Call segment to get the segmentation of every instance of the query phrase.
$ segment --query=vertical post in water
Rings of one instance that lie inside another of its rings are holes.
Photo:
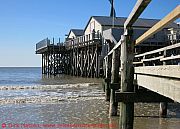
[[[167,115],[167,102],[162,102],[160,103],[160,107],[159,116],[162,117],[166,117]]]
[[[162,117],[166,117],[167,115],[167,102],[162,102],[160,103],[159,116]],[[163,54],[164,56],[165,58],[167,53],[166,52],[166,49]],[[166,65],[166,61],[165,62],[164,60],[163,65]]]
[[[44,65],[43,61],[44,63],[44,54],[42,54],[42,60],[41,64],[42,62],[41,66],[41,70],[42,74],[44,74],[43,65]]]
[[[116,116],[117,114],[118,102],[115,102],[115,90],[116,90],[120,89],[119,78],[119,72],[120,60],[120,56],[119,51],[120,50],[116,49],[113,51],[112,58],[112,67],[111,74],[112,72],[111,78],[111,82],[110,87],[111,91],[110,96],[110,102],[109,115],[112,116]]]
[[[125,35],[122,36],[123,41],[121,45],[121,92],[133,92],[134,90],[133,82],[134,76],[133,60],[134,56],[134,44],[132,40],[132,28],[128,27],[129,28],[125,28]],[[123,129],[133,129],[134,111],[134,103],[132,102],[121,102],[120,105],[120,128]]]
[[[107,59],[105,60],[107,60],[106,65],[106,72],[105,83],[105,87],[106,101],[110,101],[110,89],[109,85],[111,81],[111,63],[112,65],[111,60],[111,55],[108,55]]]

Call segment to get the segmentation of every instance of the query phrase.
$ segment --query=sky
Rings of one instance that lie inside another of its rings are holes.
[[[41,56],[35,54],[35,44],[41,40],[47,38],[54,38],[56,39],[61,38],[61,41],[64,41],[65,36],[71,28],[84,29],[88,21],[91,16],[109,16],[110,12],[110,5],[108,0],[0,0],[0,67],[22,67],[35,67],[41,66]],[[180,0],[153,0],[140,17],[153,19],[154,18],[161,19],[174,9],[178,5],[180,4]],[[115,0],[114,6],[115,4],[116,15],[119,17],[128,17],[137,0]]]

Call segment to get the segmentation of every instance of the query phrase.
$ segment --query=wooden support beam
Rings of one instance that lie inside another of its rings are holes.
[[[180,59],[180,55],[174,55],[176,56],[172,56],[161,58],[160,61],[164,61],[171,60]]]
[[[111,68],[112,62],[111,64],[112,57],[110,56],[108,56],[106,64],[106,70],[105,83],[106,81],[105,85],[105,89],[106,101],[110,101],[110,90],[109,86],[111,81]]]
[[[176,8],[165,17],[151,28],[147,31],[141,36],[136,40],[135,44],[137,45],[141,43],[150,37],[154,34],[161,30],[162,29],[167,25],[173,21],[180,17],[180,6],[179,4]]]
[[[167,116],[167,107],[168,103],[167,102],[163,102],[161,101],[160,105],[159,116],[164,118],[165,117]]]
[[[161,56],[157,57],[145,59],[140,60],[143,62],[146,62],[158,60],[162,59],[164,56]]]
[[[99,77],[99,66],[98,68],[99,62],[99,51],[97,43],[96,44],[96,49],[97,51],[95,65],[95,77]]]
[[[175,44],[165,47],[158,49],[148,52],[146,52],[141,54],[135,55],[135,58],[142,57],[144,56],[153,54],[158,53],[164,51],[166,51],[172,49],[176,49],[180,48],[180,43],[176,43],[178,44]]]
[[[43,75],[44,73],[44,54],[42,54],[42,58],[41,67],[41,71]]]
[[[110,87],[111,91],[110,98],[110,102],[109,115],[112,116],[116,116],[117,114],[118,104],[119,103],[115,102],[115,91],[117,88],[120,89],[119,79],[119,75],[120,59],[120,53],[118,49],[114,50],[112,57],[112,64],[111,75],[112,73],[111,78],[111,83],[109,87]]]
[[[180,102],[180,83],[179,79],[167,77],[159,76],[154,76],[146,74],[136,74],[135,72],[135,78],[136,82],[135,82],[136,84],[135,85],[141,86],[150,90],[158,93],[162,95],[170,98],[174,100],[175,101]],[[170,74],[173,75],[173,73]]]
[[[124,35],[124,40],[122,44],[121,45],[121,92],[132,92],[134,91],[133,78],[134,72],[133,68],[134,46],[132,40],[132,33],[126,33],[129,35],[125,36]],[[132,102],[127,103],[121,102],[120,105],[120,127],[123,129],[133,129],[134,111],[134,103]]]
[[[112,48],[110,52],[108,52],[107,56],[104,57],[104,60],[109,54],[110,56],[113,52],[115,50],[120,47],[120,46],[122,42],[121,38],[120,41]]]
[[[138,0],[135,5],[133,9],[127,19],[124,24],[124,28],[126,28],[133,25],[138,18],[141,14],[151,1],[152,0]]]
[[[81,74],[79,75],[83,76],[83,64],[84,60],[83,55],[83,50],[81,50],[80,59],[80,68]]]
[[[139,67],[135,67],[135,74],[147,75],[161,77],[171,78],[175,78],[180,79],[180,65],[164,65],[162,66],[146,66],[142,67],[144,66]]]
[[[167,102],[174,102],[173,100],[167,97],[164,97],[164,96],[154,92],[150,91],[133,92],[118,92],[118,90],[115,94],[116,102],[123,102],[127,103],[131,102],[135,102],[138,103],[136,102],[151,103]]]
[[[46,52],[46,75],[48,72],[48,54]]]
[[[121,89],[120,88],[120,83],[111,83],[110,85],[110,89],[117,90]]]
[[[133,92],[134,90],[133,79],[134,81],[134,70],[133,66],[134,52],[134,43],[132,37],[133,32],[132,27],[132,26],[150,2],[152,0],[138,0],[132,11],[129,16],[125,22],[124,27],[124,37],[122,37],[121,50],[121,92]],[[127,103],[121,102],[120,105],[120,128],[123,129],[133,129],[134,113],[134,103],[132,102]]]

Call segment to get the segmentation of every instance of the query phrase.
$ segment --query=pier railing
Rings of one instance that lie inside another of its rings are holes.
[[[54,38],[51,40],[47,38],[42,40],[36,44],[36,51],[38,51],[48,47],[59,47],[64,46],[64,43],[60,43],[60,38],[59,41],[55,43]]]
[[[167,64],[172,65],[180,65],[180,43],[176,43],[178,44],[175,44],[165,47],[155,50],[141,54],[137,55],[135,55],[135,58],[133,63],[135,66],[144,65],[144,66],[151,65],[155,66],[160,65],[166,64],[167,66]]]
[[[174,34],[169,34],[167,35],[168,39],[168,42],[169,40],[172,44],[176,43],[179,43],[180,41],[180,29],[179,32],[173,33]]]
[[[36,51],[37,51],[46,47],[50,45],[50,40],[47,38],[42,40],[36,44]]]
[[[148,30],[142,35],[137,39],[133,41],[133,30],[132,26],[137,19],[143,11],[152,0],[138,0],[132,11],[124,24],[124,33],[121,37],[121,39],[108,54],[104,57],[104,89],[106,96],[106,100],[110,101],[109,114],[112,116],[117,115],[117,106],[120,101],[120,125],[123,129],[128,128],[133,129],[134,106],[134,102],[156,102],[160,103],[160,116],[165,116],[167,113],[167,102],[174,102],[172,101],[180,102],[180,66],[180,46],[178,33],[175,35],[168,35],[171,41],[172,41],[169,46],[137,55],[135,55],[134,50],[134,46],[140,44],[155,34],[166,26],[171,22],[175,20],[180,17],[180,6],[177,6],[174,10],[161,20]]]
[[[74,39],[69,39],[71,40],[65,41],[64,45],[65,43],[65,47],[71,49],[69,48],[80,47],[88,45],[86,44],[91,44],[95,41],[101,40],[102,39],[101,34],[102,33],[100,33],[94,32],[96,33],[92,33],[87,35],[80,36]]]

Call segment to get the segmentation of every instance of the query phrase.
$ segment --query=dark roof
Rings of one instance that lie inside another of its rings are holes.
[[[82,36],[84,34],[84,30],[80,29],[71,29],[70,32],[72,31],[76,36]],[[69,32],[69,34],[70,34],[70,33]]]
[[[149,28],[156,24],[156,23],[160,21],[160,19],[152,19],[138,18],[136,22],[132,25],[135,27],[138,27]],[[93,18],[102,25],[105,26],[112,26],[113,17],[112,19],[112,17],[104,16],[92,16],[89,21],[88,23],[88,25],[91,19],[92,18]],[[114,19],[114,25],[117,26],[124,26],[124,22],[125,22],[127,18],[123,17],[117,17],[115,18]],[[177,24],[173,22],[171,23],[167,26],[165,27],[168,28],[177,28]]]

